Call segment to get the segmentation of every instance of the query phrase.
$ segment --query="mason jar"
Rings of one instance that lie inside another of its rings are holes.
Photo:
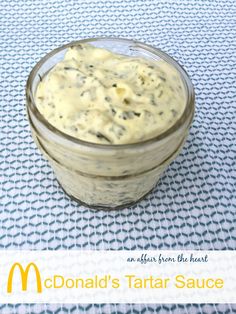
[[[176,157],[180,152],[185,142],[194,114],[194,88],[186,72],[178,63],[165,53],[151,46],[135,41],[125,39],[105,38],[96,38],[77,41],[68,44],[54,50],[41,59],[32,70],[29,76],[26,87],[27,113],[34,141],[51,166],[60,185],[68,195],[79,202],[92,208],[109,210],[127,207],[137,202],[152,190],[167,167]],[[153,138],[136,143],[115,145],[97,144],[84,141],[64,133],[57,129],[47,121],[37,108],[35,101],[35,92],[40,81],[56,64],[62,60],[68,47],[88,43],[100,48],[104,48],[116,53],[132,56],[144,57],[153,61],[163,61],[167,63],[177,72],[184,86],[186,104],[183,114],[175,124],[161,134]]]

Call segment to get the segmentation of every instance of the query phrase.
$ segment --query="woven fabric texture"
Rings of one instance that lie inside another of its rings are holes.
[[[234,0],[209,1],[127,0],[82,0],[78,1],[68,0],[1,0],[0,5],[0,197],[0,249],[84,249],[105,250],[166,249],[206,249],[215,250],[236,249],[235,179],[236,93],[236,4]],[[99,36],[115,36],[140,40],[160,48],[171,55],[182,64],[189,74],[195,86],[196,96],[196,115],[188,139],[181,154],[169,167],[152,193],[134,207],[119,211],[106,212],[89,210],[69,199],[59,187],[51,169],[36,147],[32,140],[25,110],[25,86],[27,77],[31,69],[39,59],[52,49],[73,40]],[[51,305],[22,305],[0,305],[0,313],[158,313],[236,313],[236,306],[232,305]]]

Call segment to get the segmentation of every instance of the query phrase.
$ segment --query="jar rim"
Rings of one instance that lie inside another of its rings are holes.
[[[174,133],[176,131],[185,123],[186,119],[190,118],[189,125],[193,119],[195,96],[194,87],[187,73],[181,65],[173,58],[161,50],[145,43],[134,40],[117,37],[98,37],[94,38],[88,38],[68,43],[57,48],[46,54],[32,69],[28,77],[26,85],[26,103],[28,115],[30,110],[39,123],[60,140],[86,147],[90,147],[96,149],[103,149],[107,150],[116,149],[128,149],[137,148],[160,141]],[[89,142],[69,135],[61,131],[48,122],[38,109],[35,103],[32,88],[33,81],[36,76],[38,71],[42,65],[56,54],[61,51],[72,46],[79,45],[79,44],[105,41],[123,42],[134,45],[134,48],[140,48],[160,57],[169,64],[175,68],[180,76],[186,88],[186,100],[185,109],[179,119],[172,126],[162,133],[154,137],[141,141],[132,143],[120,144],[104,144]]]

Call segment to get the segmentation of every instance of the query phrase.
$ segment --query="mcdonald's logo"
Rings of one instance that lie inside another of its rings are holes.
[[[14,272],[17,267],[18,267],[21,275],[22,286],[22,290],[25,291],[27,290],[28,276],[30,268],[33,268],[34,271],[36,276],[37,290],[38,293],[42,293],[42,286],[40,273],[38,268],[35,263],[32,262],[27,265],[27,266],[25,269],[25,271],[20,263],[14,263],[10,270],[8,278],[7,287],[7,292],[10,293],[12,292],[12,284]]]

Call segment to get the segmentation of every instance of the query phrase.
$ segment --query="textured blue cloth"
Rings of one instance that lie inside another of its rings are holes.
[[[0,5],[0,167],[0,249],[7,249],[171,249],[236,249],[235,178],[235,161],[236,71],[236,5],[234,0],[208,1],[126,0],[99,0],[64,1],[48,0],[1,0]],[[178,60],[185,68],[191,77],[196,89],[196,115],[188,140],[181,155],[172,163],[151,195],[134,207],[122,211],[110,212],[95,212],[77,204],[66,196],[57,184],[51,169],[39,152],[32,140],[25,112],[25,98],[24,89],[27,77],[31,69],[39,59],[52,49],[73,40],[98,36],[116,36],[141,40],[160,48]],[[230,305],[31,305],[6,306],[0,304],[0,313],[157,313],[236,313],[236,306]]]

